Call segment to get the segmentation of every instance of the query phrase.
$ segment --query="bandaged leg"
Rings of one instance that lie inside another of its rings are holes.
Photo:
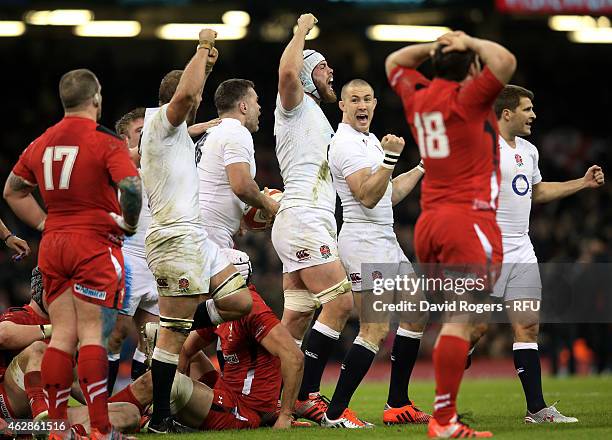
[[[314,312],[321,304],[317,297],[307,290],[284,290],[284,308],[287,309],[298,312]]]
[[[341,295],[346,293],[351,292],[351,282],[345,278],[344,280],[329,288],[315,295],[317,299],[321,304],[325,304],[337,298]]]
[[[194,321],[191,319],[174,318],[160,315],[160,327],[166,328],[172,331],[180,333],[187,335],[191,330]]]
[[[239,292],[247,288],[246,283],[242,275],[237,272],[235,272],[229,276],[222,282],[219,285],[212,293],[212,298],[216,301],[226,298]]]

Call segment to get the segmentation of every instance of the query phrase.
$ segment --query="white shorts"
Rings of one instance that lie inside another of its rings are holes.
[[[158,296],[155,278],[152,273],[147,264],[146,258],[141,257],[130,254],[123,251],[125,270],[125,293],[123,305],[123,309],[118,313],[133,317],[137,309],[141,309],[154,315],[159,315]]]
[[[273,225],[271,237],[273,245],[283,265],[283,273],[291,273],[306,268],[332,262],[338,259],[337,236],[337,227],[334,214],[326,210],[300,207],[292,207],[283,210],[277,214]]]
[[[527,234],[525,236],[513,238],[502,238],[504,255],[502,268],[500,276],[495,285],[494,290],[493,297],[501,298],[505,301],[509,301],[521,299],[541,299],[542,287],[537,258],[532,244]]]
[[[352,291],[373,290],[373,280],[377,278],[394,278],[398,275],[408,275],[414,272],[411,263],[402,250],[398,242],[392,226],[369,223],[350,223],[344,222],[340,232],[338,243],[340,258],[350,280],[352,284]],[[366,275],[361,271],[367,271]]]
[[[220,272],[230,264],[226,257],[219,251],[219,247],[209,239],[204,231],[190,228],[169,228],[148,233],[145,241],[147,258],[147,262],[156,280],[159,296],[184,296],[205,294],[209,293],[210,283],[210,278]]]

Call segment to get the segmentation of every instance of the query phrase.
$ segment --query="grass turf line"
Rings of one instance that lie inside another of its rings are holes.
[[[471,412],[473,420],[470,425],[477,429],[493,431],[495,438],[536,440],[543,439],[569,439],[573,440],[588,439],[612,439],[612,376],[593,377],[544,380],[545,399],[548,405],[559,399],[558,409],[566,415],[578,417],[579,423],[573,424],[524,425],[525,403],[519,379],[490,379],[466,380],[462,385],[458,404],[460,412]],[[362,384],[353,398],[351,406],[361,418],[375,424],[375,429],[361,430],[325,429],[318,427],[293,429],[288,431],[275,431],[271,429],[262,429],[247,431],[204,432],[195,434],[165,435],[163,440],[188,440],[201,438],[263,440],[272,439],[307,440],[339,439],[359,437],[364,439],[411,438],[426,438],[426,425],[386,427],[382,423],[382,410],[387,397],[388,385],[384,383],[370,383]],[[434,392],[433,382],[416,382],[410,386],[410,396],[421,409],[431,411]],[[324,386],[322,391],[331,397],[333,386]],[[139,439],[160,438],[152,435],[138,434]]]

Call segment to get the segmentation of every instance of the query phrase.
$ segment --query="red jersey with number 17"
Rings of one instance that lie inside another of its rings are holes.
[[[107,239],[109,235],[124,235],[122,231],[110,216],[108,212],[121,213],[118,201],[116,184],[124,178],[138,175],[137,171],[130,159],[125,141],[110,130],[90,119],[67,116],[30,144],[22,154],[12,171],[16,175],[33,184],[38,185],[48,213],[44,233],[53,232],[79,232],[96,233]]]
[[[416,70],[399,66],[390,72],[389,79],[392,88],[401,98],[407,121],[417,142],[426,171],[422,185],[421,208],[427,210],[449,205],[456,207],[476,210],[495,211],[500,181],[497,119],[492,109],[495,100],[504,86],[487,67],[473,79],[460,83],[439,78],[430,81]]]

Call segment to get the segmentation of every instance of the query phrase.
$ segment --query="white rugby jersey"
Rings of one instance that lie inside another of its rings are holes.
[[[392,192],[392,184],[390,180],[384,195],[375,207],[371,209],[365,207],[354,197],[346,180],[348,176],[362,169],[367,168],[373,173],[380,167],[384,159],[384,153],[380,143],[376,136],[371,133],[362,133],[355,130],[348,124],[340,123],[338,129],[331,142],[329,150],[329,164],[334,186],[340,198],[343,209],[343,222],[364,222],[385,225],[393,225]]]
[[[278,94],[276,102],[274,133],[276,137],[276,152],[284,185],[284,194],[281,202],[280,211],[295,206],[319,208],[335,212],[335,194],[327,160],[327,149],[333,135],[333,130],[326,117],[318,104],[309,96],[304,94],[302,102],[292,110],[288,111],[283,108]]]
[[[199,198],[201,217],[210,239],[222,248],[233,248],[233,235],[238,231],[246,204],[237,197],[232,190],[225,167],[235,163],[247,163],[250,168],[250,174],[253,179],[256,173],[256,168],[252,135],[247,128],[243,126],[239,120],[231,118],[223,118],[218,126],[209,129],[202,142],[198,141],[198,146],[201,150],[201,157],[198,164],[199,186]]]
[[[147,235],[156,231],[176,227],[202,229],[198,197],[198,175],[195,162],[195,147],[187,129],[187,125],[184,121],[180,126],[174,127],[168,120],[166,113],[168,104],[158,108],[150,108],[146,109],[144,124],[141,137],[141,167],[145,190],[148,196],[152,219]]]
[[[139,217],[136,234],[125,238],[122,248],[124,252],[136,257],[145,258],[145,236],[150,224],[152,220],[148,197],[145,190],[143,188],[142,195],[142,206]],[[143,176],[139,169],[139,173]]]
[[[513,148],[499,135],[501,182],[497,213],[497,221],[504,238],[518,237],[528,234],[529,228],[529,220],[532,201],[532,193],[533,185],[540,183],[542,179],[538,166],[539,154],[535,146],[523,138],[516,137],[516,148]]]

